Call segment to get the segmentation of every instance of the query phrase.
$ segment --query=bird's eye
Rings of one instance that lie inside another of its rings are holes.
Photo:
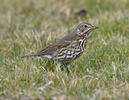
[[[88,25],[84,25],[85,29],[87,26]]]

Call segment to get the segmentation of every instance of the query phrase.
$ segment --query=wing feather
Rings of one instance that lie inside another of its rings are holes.
[[[59,49],[63,48],[67,46],[72,42],[70,41],[66,40],[68,41],[64,40],[66,41],[61,41],[63,42],[58,41],[48,46],[36,54],[37,56],[46,55],[51,55],[58,49]]]

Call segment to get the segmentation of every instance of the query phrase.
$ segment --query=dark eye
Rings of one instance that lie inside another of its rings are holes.
[[[88,25],[84,25],[85,29],[87,26]]]

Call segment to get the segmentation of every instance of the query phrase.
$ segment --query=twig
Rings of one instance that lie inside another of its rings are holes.
[[[48,83],[41,87],[40,87],[36,89],[42,92],[44,92],[47,87],[53,84],[53,81],[49,81]]]

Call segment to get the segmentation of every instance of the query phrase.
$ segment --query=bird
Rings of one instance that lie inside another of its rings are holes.
[[[79,10],[79,11],[75,13],[75,17],[76,16],[83,18],[87,15],[88,11],[84,9],[83,9]]]
[[[87,39],[89,35],[93,30],[98,28],[98,26],[92,25],[88,23],[84,22],[83,22],[79,24],[72,33],[67,35],[51,44],[40,51],[38,53],[24,56],[22,56],[22,58],[29,57],[35,57],[37,56],[45,58],[61,63],[66,63],[66,64],[71,62],[75,60],[83,54],[85,46],[86,46]]]

